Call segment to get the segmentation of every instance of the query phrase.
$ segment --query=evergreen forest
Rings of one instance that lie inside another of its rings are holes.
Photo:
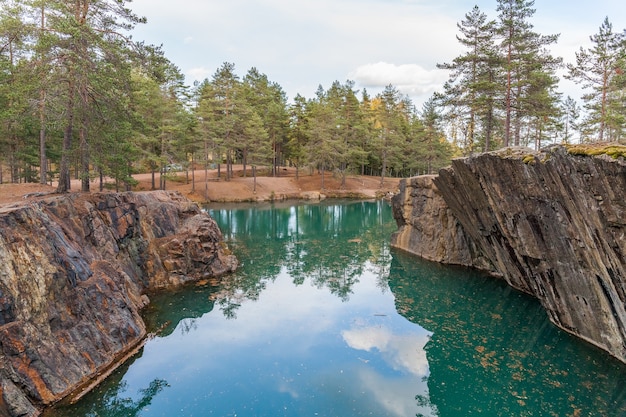
[[[356,89],[354,81],[336,81],[326,88],[320,85],[314,97],[287,97],[281,85],[254,67],[239,75],[234,63],[224,62],[209,79],[188,86],[179,68],[166,57],[161,47],[132,39],[133,29],[148,22],[134,13],[128,0],[0,0],[0,183],[56,183],[58,192],[69,191],[71,178],[78,178],[86,192],[95,178],[102,189],[105,178],[114,180],[116,189],[131,189],[135,172],[152,173],[154,189],[165,186],[156,182],[171,170],[219,168],[227,180],[232,177],[235,163],[254,173],[261,167],[270,175],[279,175],[281,166],[332,173],[343,178],[353,174],[402,177],[435,172],[456,157],[511,146],[541,147],[551,143],[624,142],[626,125],[626,31],[614,29],[608,17],[600,23],[597,33],[590,35],[591,47],[579,49],[572,64],[548,52],[559,39],[559,34],[538,34],[533,28],[534,0],[495,0],[497,19],[491,20],[477,7],[472,8],[457,25],[456,37],[464,53],[436,66],[450,73],[447,83],[419,109],[391,83],[375,96]],[[577,83],[586,92],[579,102],[558,92],[559,74]]]

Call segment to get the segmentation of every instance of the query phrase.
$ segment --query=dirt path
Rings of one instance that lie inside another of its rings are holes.
[[[219,179],[216,170],[210,170],[205,174],[205,170],[195,170],[195,182],[191,173],[180,172],[172,175],[166,182],[166,189],[179,191],[188,198],[198,202],[234,202],[279,200],[303,198],[314,199],[340,197],[373,198],[385,196],[395,192],[400,179],[392,178],[386,179],[382,188],[380,177],[354,176],[347,176],[343,188],[339,176],[328,173],[324,176],[324,186],[322,190],[322,179],[319,173],[300,172],[297,179],[295,169],[281,169],[279,177],[258,176],[255,185],[249,169],[244,178],[242,166],[234,168],[234,178],[226,182],[223,169]],[[50,186],[35,184],[0,184],[0,204],[42,198],[55,191],[56,185]],[[133,191],[147,191],[152,189],[152,174],[138,174],[133,177],[139,182]],[[80,180],[72,180],[72,192],[80,191]],[[93,181],[90,189],[96,192],[99,188],[99,182]],[[158,188],[159,178],[157,173],[156,182]]]

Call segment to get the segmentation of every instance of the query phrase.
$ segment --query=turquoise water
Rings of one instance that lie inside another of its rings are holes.
[[[389,236],[395,228],[389,206],[383,202],[348,202],[290,206],[268,205],[210,208],[210,212],[219,223],[228,243],[243,264],[239,271],[219,285],[204,283],[171,293],[151,296],[152,302],[145,316],[151,330],[168,324],[159,336],[147,342],[142,351],[78,404],[53,410],[48,416],[116,416],[412,416],[622,416],[626,414],[626,367],[602,352],[554,328],[536,301],[507,287],[499,281],[468,270],[429,263],[388,248]]]

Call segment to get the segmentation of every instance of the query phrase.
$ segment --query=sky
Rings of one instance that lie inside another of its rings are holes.
[[[492,19],[496,18],[497,0],[477,0],[473,2],[458,0],[134,0],[127,5],[137,14],[147,18],[148,23],[136,27],[132,33],[135,40],[162,46],[166,55],[184,74],[188,85],[211,77],[224,62],[234,63],[236,74],[242,78],[253,67],[281,86],[291,101],[298,94],[311,99],[319,86],[328,89],[334,81],[354,80],[356,91],[366,89],[370,95],[375,95],[391,83],[411,99],[418,108],[436,91],[440,91],[448,76],[447,72],[436,68],[437,63],[448,63],[464,52],[456,38],[459,33],[456,25],[476,5]],[[551,47],[552,54],[563,58],[565,62],[573,62],[580,47],[590,48],[589,37],[597,32],[605,17],[609,18],[615,32],[622,32],[626,27],[626,15],[622,0],[535,0],[536,11],[530,21],[535,31],[543,35],[560,34],[559,42]],[[571,82],[562,81],[560,91],[578,100],[582,91]]]

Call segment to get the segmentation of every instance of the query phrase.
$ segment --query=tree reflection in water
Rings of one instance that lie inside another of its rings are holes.
[[[121,395],[126,389],[126,382],[120,383],[115,390],[110,390],[105,396],[103,403],[108,415],[124,417],[138,417],[143,410],[150,406],[153,398],[162,390],[169,385],[166,380],[156,379],[149,384],[148,388],[140,390],[140,397],[137,401],[130,398],[125,398]],[[100,415],[97,410],[93,410],[92,414],[96,416]]]
[[[215,294],[215,301],[226,316],[236,318],[236,311],[244,300],[256,300],[269,282],[273,282],[283,269],[292,277],[294,284],[301,285],[308,281],[317,288],[328,288],[330,292],[344,301],[349,300],[354,285],[358,282],[366,263],[374,270],[379,278],[381,288],[387,288],[386,279],[391,256],[386,242],[395,227],[394,222],[382,222],[383,210],[390,210],[387,202],[341,202],[310,204],[303,205],[269,204],[251,205],[246,209],[239,207],[235,210],[212,208],[208,211],[219,224],[229,245],[240,258],[249,260],[236,273],[224,280],[220,291]]]
[[[146,389],[140,389],[134,399],[132,393],[127,392],[127,383],[122,379],[131,365],[141,355],[138,355],[120,368],[110,377],[75,405],[60,405],[45,413],[42,417],[95,417],[99,416],[116,417],[140,417],[143,411],[148,410],[153,400],[161,391],[170,386],[165,379],[153,379]]]
[[[471,271],[429,263],[388,248],[388,238],[395,228],[386,203],[350,203],[344,205],[320,204],[305,206],[258,205],[232,210],[211,209],[233,251],[245,262],[239,271],[218,283],[204,282],[166,294],[153,294],[145,316],[149,331],[162,330],[159,337],[147,344],[141,360],[126,374],[131,364],[125,365],[74,408],[48,416],[78,417],[95,416],[229,415],[274,416],[293,409],[292,415],[339,415],[422,416],[496,415],[590,415],[623,416],[626,411],[626,367],[552,326],[537,301],[513,290],[504,283]],[[240,320],[226,320],[240,314]]]

